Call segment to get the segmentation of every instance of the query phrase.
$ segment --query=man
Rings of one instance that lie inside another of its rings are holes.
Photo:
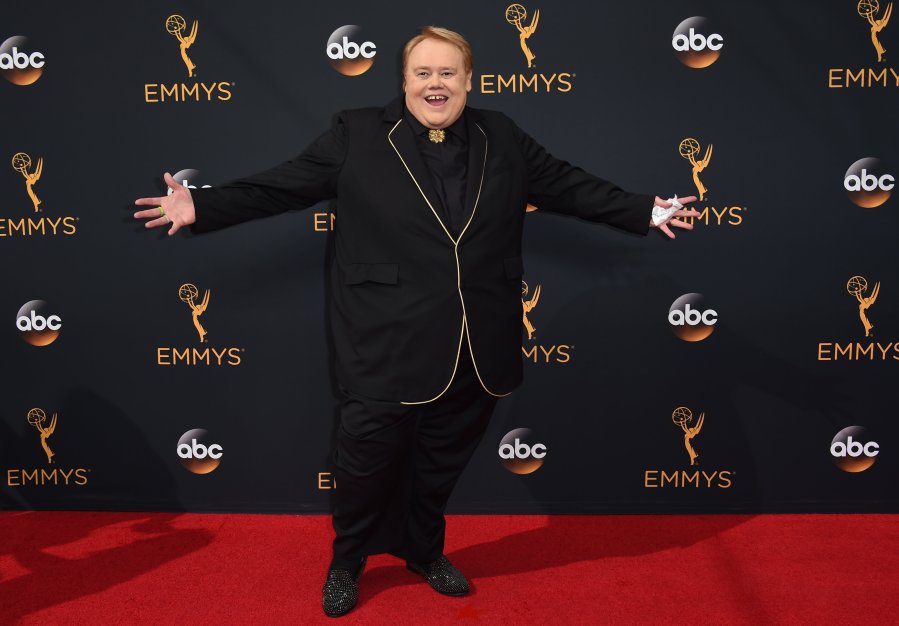
[[[135,213],[148,227],[169,226],[169,235],[188,224],[199,233],[337,197],[335,243],[330,290],[336,373],[342,397],[335,457],[334,554],[323,591],[323,608],[330,617],[347,613],[357,603],[357,583],[367,555],[388,552],[406,560],[408,568],[424,577],[436,591],[452,596],[469,592],[468,580],[443,556],[446,504],[457,480],[482,437],[497,399],[510,393],[521,382],[521,238],[527,203],[645,234],[653,224],[674,238],[666,223],[686,229],[692,226],[671,216],[698,216],[653,196],[630,193],[553,157],[503,114],[465,107],[473,73],[470,47],[460,34],[429,26],[406,44],[403,57],[404,97],[383,107],[340,112],[332,128],[294,159],[259,174],[212,189],[187,190],[165,174],[171,196],[136,200],[136,204],[157,207]]]

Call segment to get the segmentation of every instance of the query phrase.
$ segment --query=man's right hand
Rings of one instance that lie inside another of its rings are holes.
[[[185,187],[177,183],[173,178],[170,173],[166,172],[163,177],[167,185],[173,192],[169,195],[161,197],[140,198],[135,201],[135,205],[155,207],[134,213],[135,219],[150,219],[145,224],[146,228],[171,225],[167,235],[173,235],[183,226],[192,225],[196,220],[196,214],[190,191]]]

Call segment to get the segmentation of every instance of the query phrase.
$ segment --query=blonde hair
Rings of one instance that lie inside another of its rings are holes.
[[[465,38],[460,34],[442,27],[432,26],[424,26],[420,33],[408,41],[403,50],[403,74],[405,74],[409,57],[413,48],[426,39],[433,39],[445,41],[455,46],[462,53],[465,73],[470,72],[473,66],[473,57],[471,47]]]

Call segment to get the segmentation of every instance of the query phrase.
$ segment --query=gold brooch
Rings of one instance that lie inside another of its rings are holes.
[[[434,143],[440,143],[444,141],[445,137],[445,130],[429,130],[428,133],[429,140]]]

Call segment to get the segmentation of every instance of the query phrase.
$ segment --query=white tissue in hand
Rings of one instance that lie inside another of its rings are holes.
[[[671,203],[671,208],[665,208],[657,205],[653,206],[652,215],[653,226],[659,226],[669,221],[675,212],[683,208],[683,205],[678,200],[677,196],[675,196],[667,199],[667,202]]]

